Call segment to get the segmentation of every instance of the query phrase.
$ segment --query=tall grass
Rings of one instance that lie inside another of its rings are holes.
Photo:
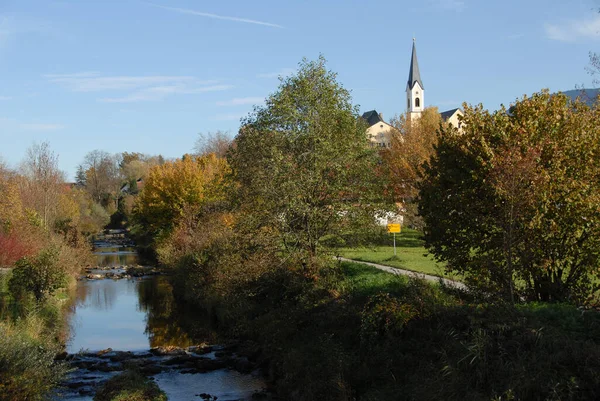
[[[66,364],[54,361],[54,357],[61,349],[53,337],[54,333],[49,333],[45,321],[35,314],[31,313],[20,319],[16,323],[0,322],[0,401],[46,400],[49,393],[62,379],[66,373],[68,368]]]

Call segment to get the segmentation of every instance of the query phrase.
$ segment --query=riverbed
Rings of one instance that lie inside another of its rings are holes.
[[[265,391],[266,384],[260,374],[247,359],[235,353],[235,347],[226,347],[216,344],[218,338],[202,314],[179,306],[173,297],[173,290],[167,277],[160,275],[145,277],[89,280],[85,278],[79,280],[69,318],[70,336],[66,346],[67,358],[75,369],[64,384],[66,388],[57,395],[56,400],[91,401],[96,388],[104,381],[129,366],[140,368],[166,392],[170,401],[199,400],[209,395],[221,401],[234,400],[271,399]],[[96,255],[99,267],[91,273],[111,272],[124,273],[126,266],[137,265],[139,261],[134,249],[123,246],[116,247],[109,242],[96,244]]]

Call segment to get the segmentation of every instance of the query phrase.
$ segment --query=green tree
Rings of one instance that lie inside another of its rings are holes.
[[[376,174],[376,167],[379,160],[376,151],[368,146],[364,121],[359,117],[358,108],[352,105],[349,92],[336,81],[336,75],[326,69],[325,58],[314,61],[303,60],[296,75],[283,79],[277,92],[267,98],[264,106],[258,107],[245,120],[235,140],[235,146],[230,155],[230,162],[239,185],[237,197],[255,228],[262,227],[277,230],[287,250],[301,250],[312,260],[316,257],[326,237],[340,234],[343,230],[354,231],[372,227],[376,213],[383,210],[381,177]]]
[[[45,297],[52,294],[58,289],[64,286],[66,281],[66,273],[64,268],[59,265],[59,250],[53,247],[49,247],[39,252],[36,256],[31,258],[27,257],[19,259],[15,264],[9,283],[9,289],[15,296],[19,297],[27,293],[32,293],[38,302],[42,301]]]
[[[441,132],[435,154],[426,167],[420,190],[419,209],[426,223],[425,238],[429,248],[439,260],[448,261],[447,268],[462,273],[471,285],[510,300],[521,298],[548,301],[582,300],[592,292],[591,275],[596,274],[600,263],[600,143],[599,109],[580,102],[572,102],[563,94],[551,95],[546,91],[518,101],[509,111],[503,108],[493,113],[483,110],[482,106],[466,107],[462,133],[451,127],[445,127]]]

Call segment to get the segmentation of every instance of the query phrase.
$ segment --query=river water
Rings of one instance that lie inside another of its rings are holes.
[[[97,386],[123,369],[121,365],[134,361],[140,366],[157,369],[155,373],[150,375],[167,394],[170,401],[200,400],[200,394],[209,394],[220,401],[260,399],[271,399],[264,393],[265,383],[257,371],[240,373],[232,368],[231,357],[226,364],[217,358],[228,351],[215,344],[216,338],[207,321],[197,312],[182,309],[173,298],[172,289],[166,276],[152,276],[144,278],[84,280],[78,282],[77,291],[69,322],[70,337],[67,343],[67,353],[76,355],[70,363],[76,368],[65,384],[69,388],[60,392],[56,400],[90,401]],[[120,266],[138,264],[137,256],[133,248],[114,248],[107,244],[97,244],[96,253],[99,267],[111,267],[111,272],[123,272]],[[178,358],[183,358],[187,367],[216,362],[220,369],[211,368],[204,373],[187,370],[173,363],[174,355],[158,355],[148,352],[152,347],[177,347]],[[210,344],[210,348],[199,357],[190,347],[201,344]],[[126,353],[116,351],[127,351],[131,361],[120,362],[119,357]],[[103,355],[96,352],[109,348],[114,350]],[[99,269],[90,273],[105,272]]]

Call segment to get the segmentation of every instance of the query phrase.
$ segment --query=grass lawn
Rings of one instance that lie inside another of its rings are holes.
[[[374,245],[373,246],[357,248],[340,248],[337,250],[339,255],[346,258],[361,261],[370,262],[417,272],[450,278],[459,279],[456,275],[449,275],[444,272],[444,264],[437,263],[431,255],[425,256],[426,252],[421,239],[421,233],[414,230],[404,229],[402,233],[396,235],[396,256],[394,256],[393,242],[393,238],[391,234],[389,236],[389,246]]]

